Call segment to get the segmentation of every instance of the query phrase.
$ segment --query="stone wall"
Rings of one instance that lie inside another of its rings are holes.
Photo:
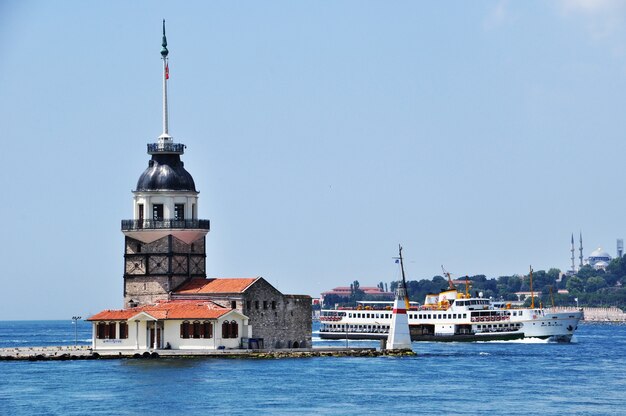
[[[307,296],[284,295],[262,278],[244,292],[242,302],[242,313],[249,317],[252,328],[252,338],[263,338],[265,348],[276,348],[311,347],[312,320],[311,316],[311,298]]]
[[[584,307],[582,308],[584,315],[583,321],[608,322],[626,322],[626,314],[620,309],[616,307]],[[554,307],[548,309],[551,311],[559,312],[575,310],[575,308],[569,307]]]

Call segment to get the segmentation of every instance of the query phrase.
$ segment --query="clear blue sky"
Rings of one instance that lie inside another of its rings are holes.
[[[575,1],[369,2],[365,1],[173,2],[3,1],[0,6],[0,108],[2,143],[0,273],[1,288],[0,319],[62,319],[122,306],[123,240],[119,220],[132,217],[132,190],[149,159],[144,147],[161,133],[161,18],[167,19],[170,60],[170,133],[188,147],[183,159],[200,192],[199,216],[213,221],[207,240],[207,267],[209,276],[233,277],[264,276],[282,292],[314,295],[358,279],[363,287],[397,279],[398,271],[392,260],[399,242],[404,245],[409,279],[432,278],[443,264],[456,276],[483,273],[491,277],[527,272],[530,263],[535,269],[568,268],[570,232],[584,231],[585,255],[600,245],[615,255],[615,238],[626,237],[624,177],[626,146],[626,5],[624,1]]]

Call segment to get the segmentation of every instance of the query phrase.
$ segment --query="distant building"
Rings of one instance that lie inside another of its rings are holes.
[[[613,258],[605,251],[601,248],[597,248],[597,249],[593,251],[585,261],[584,265],[591,265],[594,269],[599,270],[605,270]]]
[[[386,300],[393,301],[395,296],[393,292],[387,292],[378,287],[363,287],[359,287],[359,291],[362,291],[365,295],[369,296],[373,296],[377,298],[376,300]],[[340,297],[349,298],[352,294],[352,288],[348,286],[342,287],[337,287],[329,291],[323,292],[321,296],[322,303],[325,304],[324,300],[327,296],[331,295],[335,295]]]

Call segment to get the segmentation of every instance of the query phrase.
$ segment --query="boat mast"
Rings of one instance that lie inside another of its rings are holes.
[[[534,298],[533,285],[532,276],[533,270],[531,265],[530,267],[530,282],[531,300],[531,309],[534,309]]]

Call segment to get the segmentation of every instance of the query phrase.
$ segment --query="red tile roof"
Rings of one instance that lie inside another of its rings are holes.
[[[126,320],[142,312],[144,312],[157,319],[216,319],[231,311],[233,309],[225,308],[210,301],[197,301],[178,300],[161,302],[151,305],[147,305],[120,310],[105,310],[87,319],[91,321],[116,320]]]
[[[198,294],[221,293],[242,293],[259,278],[216,278],[214,279],[193,279],[174,293],[177,294]]]

